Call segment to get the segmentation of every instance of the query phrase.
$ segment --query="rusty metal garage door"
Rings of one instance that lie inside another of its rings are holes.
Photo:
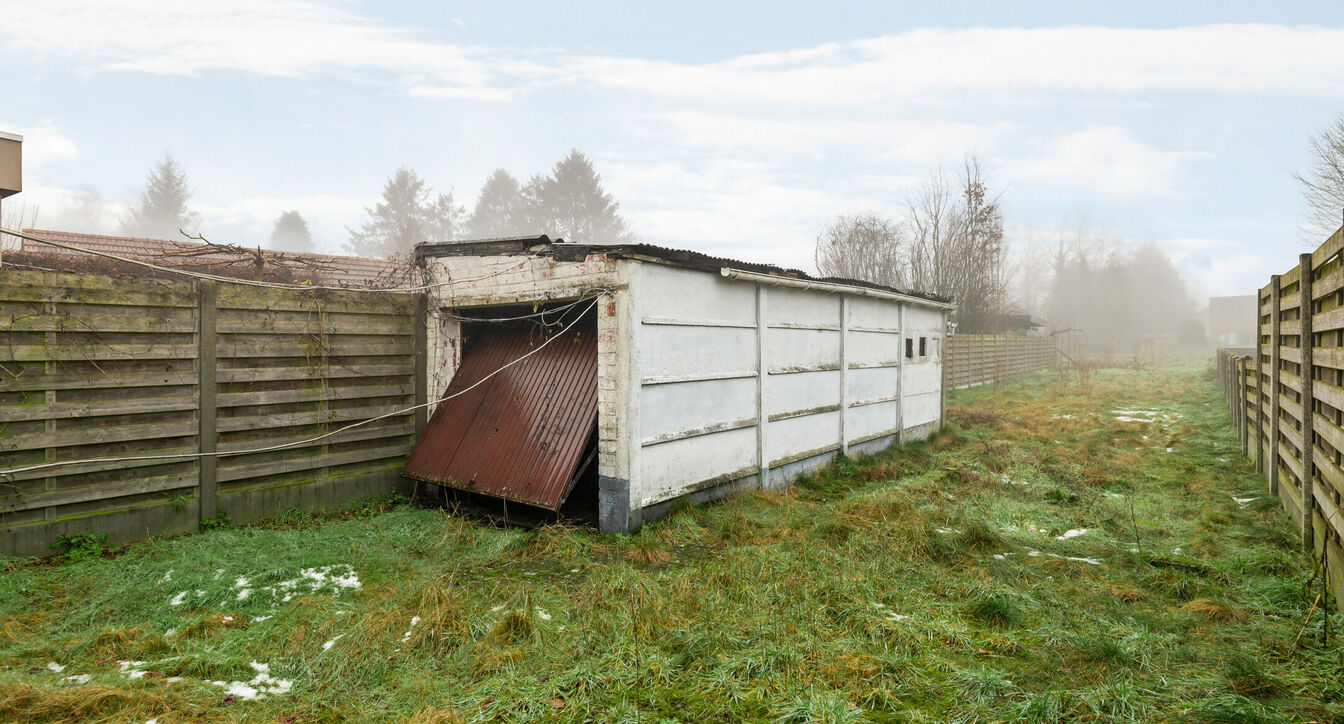
[[[558,511],[572,489],[597,419],[597,345],[594,331],[576,324],[530,357],[520,359],[546,341],[538,329],[493,329],[470,345],[457,372],[411,452],[402,473],[408,477]],[[492,372],[518,359],[522,360],[480,383]]]

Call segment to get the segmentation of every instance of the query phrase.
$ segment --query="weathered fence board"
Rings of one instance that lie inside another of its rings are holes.
[[[1268,491],[1280,498],[1286,511],[1300,527],[1303,545],[1328,564],[1325,579],[1330,581],[1337,606],[1344,610],[1344,520],[1340,519],[1344,489],[1344,266],[1339,253],[1344,247],[1344,231],[1339,230],[1313,254],[1301,254],[1298,266],[1274,277],[1260,292],[1259,337],[1254,360],[1238,351],[1221,350],[1217,364],[1233,425],[1249,454],[1253,451],[1258,470],[1266,476]],[[1239,372],[1248,364],[1255,372],[1247,377]]]
[[[197,530],[201,520],[225,511],[236,523],[257,520],[293,506],[319,506],[397,488],[400,466],[413,440],[415,415],[408,412],[315,441],[345,424],[368,420],[411,406],[417,395],[415,369],[417,297],[406,294],[276,289],[230,284],[7,270],[0,273],[0,553],[42,555],[59,535],[89,532],[107,533],[114,543]],[[53,462],[157,455],[166,458],[87,463],[5,474],[9,469]],[[277,450],[249,453],[244,451],[290,444]]]
[[[963,335],[949,336],[944,363],[944,385],[951,390],[999,381],[1009,375],[1041,369],[1053,369],[1056,364],[1056,340],[1052,337],[1030,337],[1003,335]]]

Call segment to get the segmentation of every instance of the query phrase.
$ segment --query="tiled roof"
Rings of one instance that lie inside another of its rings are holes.
[[[203,251],[207,246],[198,242],[112,236],[37,229],[24,229],[25,234],[90,250],[175,268],[228,263],[246,263],[236,253]],[[315,276],[335,285],[362,286],[387,278],[395,263],[386,259],[263,250],[264,258],[276,260],[298,271]],[[22,239],[20,251],[33,253],[77,255],[81,252]]]

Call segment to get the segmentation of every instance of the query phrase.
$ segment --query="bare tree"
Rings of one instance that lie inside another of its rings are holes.
[[[1318,237],[1331,235],[1341,224],[1341,215],[1344,210],[1344,114],[1340,114],[1333,123],[1320,131],[1310,139],[1311,166],[1305,175],[1301,173],[1293,174],[1301,186],[1308,212],[1307,223],[1313,246],[1320,241]]]
[[[1006,301],[1007,280],[1004,262],[1003,223],[998,193],[992,195],[977,158],[968,157],[955,187],[941,170],[934,172],[909,201],[909,224],[911,232],[909,259],[911,284],[916,288],[953,298],[958,306],[956,317],[961,330],[971,332],[991,330]]]
[[[816,266],[820,275],[867,281],[894,287],[903,287],[906,281],[904,252],[905,236],[898,222],[871,212],[851,215],[838,215],[818,236],[814,256]]]

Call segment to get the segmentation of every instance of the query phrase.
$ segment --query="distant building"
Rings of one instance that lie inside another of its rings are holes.
[[[1047,336],[1045,320],[1026,313],[1000,313],[991,317],[989,321],[990,327],[988,332],[996,334],[1008,334],[1022,336]]]
[[[1206,336],[1209,343],[1214,349],[1223,348],[1252,348],[1256,346],[1256,322],[1258,311],[1258,301],[1256,295],[1210,297],[1206,314]]]

